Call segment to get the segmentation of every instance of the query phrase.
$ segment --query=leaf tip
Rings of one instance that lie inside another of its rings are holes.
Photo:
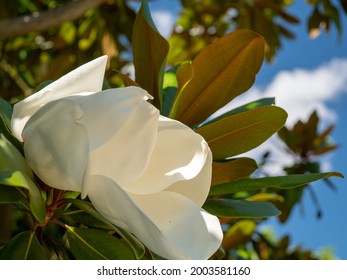
[[[345,178],[343,174],[338,172],[330,172],[328,176],[326,177],[334,177]]]

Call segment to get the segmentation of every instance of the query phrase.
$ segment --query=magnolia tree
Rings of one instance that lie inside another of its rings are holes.
[[[136,81],[122,73],[123,86],[109,89],[104,77],[108,56],[101,56],[79,67],[12,106],[4,100],[0,99],[0,204],[9,205],[9,222],[4,224],[8,235],[0,250],[0,259],[208,259],[227,258],[226,251],[251,235],[256,224],[268,217],[280,215],[281,211],[272,203],[271,189],[289,190],[323,178],[342,175],[334,172],[326,173],[295,174],[278,177],[252,178],[251,174],[258,168],[254,159],[237,156],[258,146],[283,127],[287,117],[286,112],[275,105],[275,100],[270,98],[258,100],[227,112],[217,118],[209,118],[212,114],[251,87],[264,59],[264,41],[257,33],[247,30],[238,30],[226,35],[207,46],[193,59],[168,70],[166,64],[169,47],[168,43],[157,31],[151,19],[146,1],[142,1],[133,29],[133,58]],[[14,226],[10,219],[23,224]],[[259,190],[269,195],[259,196]]]

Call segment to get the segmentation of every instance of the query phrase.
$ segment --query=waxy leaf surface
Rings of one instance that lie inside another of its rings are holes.
[[[184,89],[180,96],[177,96],[179,105],[174,105],[178,108],[174,117],[186,124],[192,126],[204,120],[220,108],[239,95],[248,90],[255,80],[255,76],[259,70],[262,64],[264,56],[264,41],[259,35],[249,30],[237,30],[224,36],[213,43],[200,52],[197,57],[193,60],[192,65],[194,75]]]
[[[223,184],[212,187],[210,191],[210,195],[221,195],[233,193],[241,191],[250,191],[259,190],[265,188],[271,188],[290,189],[302,186],[321,179],[326,178],[333,176],[339,177],[343,177],[340,173],[334,172],[328,172],[326,173],[321,173],[303,174],[283,176],[248,179],[245,179],[228,183]]]
[[[121,241],[117,238],[109,234],[105,231],[94,229],[84,229],[69,227],[68,225],[67,229],[68,229],[67,233],[70,246],[72,252],[76,259],[85,260],[106,260],[104,259],[116,260],[135,259],[132,250]]]
[[[162,103],[162,87],[165,63],[169,48],[169,45],[165,38],[162,37],[157,30],[152,20],[148,6],[147,1],[142,1],[141,7],[136,17],[134,25],[132,41],[133,53],[133,60],[135,68],[135,72],[136,82],[150,94],[154,97],[153,104],[159,109],[161,109]]]
[[[145,249],[143,245],[136,237],[124,230],[116,227],[109,222],[95,210],[91,203],[87,202],[83,200],[75,199],[68,199],[68,201],[78,208],[84,211],[98,220],[107,226],[111,229],[116,231],[129,245],[132,248],[137,259],[141,259],[145,253]]]
[[[42,223],[44,220],[46,212],[45,203],[42,197],[39,189],[34,182],[34,175],[21,154],[7,139],[0,134],[0,184],[8,186],[18,187],[28,189],[30,196],[30,206],[33,214],[38,221]]]
[[[258,201],[253,201],[239,200],[231,199],[218,198],[214,199],[208,199],[203,206],[203,208],[212,214],[220,217],[235,218],[261,218],[275,216],[279,215],[280,211],[270,202]]]
[[[39,243],[36,237],[35,232],[29,231],[25,231],[20,233],[12,238],[1,248],[0,253],[0,260],[43,260],[47,259],[43,247]]]
[[[249,158],[237,158],[232,160],[224,162],[213,162],[212,169],[213,167],[212,178],[212,186],[245,178],[252,174],[257,168],[257,164],[253,159]]]
[[[258,146],[270,137],[284,125],[288,114],[281,108],[274,106],[265,106],[227,117],[214,122],[209,123],[197,129],[196,131],[203,136],[208,143],[212,151],[214,160],[220,160],[246,152]]]

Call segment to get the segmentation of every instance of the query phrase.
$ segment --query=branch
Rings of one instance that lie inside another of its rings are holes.
[[[21,35],[26,34],[30,32],[37,32],[47,30],[47,29],[61,25],[65,21],[70,21],[75,20],[81,17],[90,9],[95,8],[102,4],[108,0],[81,0],[79,1],[73,1],[61,7],[55,9],[42,12],[35,13],[31,15],[18,18],[1,20],[0,23],[0,36],[4,37],[8,37]]]
[[[23,92],[24,94],[24,96],[29,96],[32,92],[32,90],[20,76],[12,66],[6,62],[7,61],[3,59],[1,60],[0,61],[0,69],[2,68],[12,79]]]

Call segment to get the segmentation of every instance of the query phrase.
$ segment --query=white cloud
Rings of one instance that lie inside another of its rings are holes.
[[[342,100],[343,95],[347,93],[347,59],[333,59],[329,62],[324,64],[314,70],[296,69],[288,71],[282,71],[277,74],[269,85],[262,89],[258,87],[253,87],[246,93],[237,98],[223,108],[218,112],[219,114],[236,107],[255,100],[267,97],[275,97],[277,106],[281,107],[288,112],[287,126],[291,127],[299,120],[306,121],[313,111],[316,110],[325,127],[329,124],[334,123],[338,117],[337,113],[328,104],[332,104],[337,101]],[[288,153],[284,153],[284,147],[282,142],[277,139],[277,137],[273,137],[259,147],[244,155],[257,159],[266,151],[270,150],[272,154],[271,158],[277,160],[269,165],[266,171],[272,174],[278,174],[284,165],[288,165],[293,162],[293,158],[288,157]],[[323,170],[331,169],[331,164],[328,157],[324,162]]]
[[[336,121],[337,117],[336,113],[326,103],[340,97],[343,93],[347,93],[347,59],[334,59],[329,62],[313,70],[295,69],[288,71],[282,71],[277,74],[271,83],[263,89],[257,87],[253,87],[246,93],[237,98],[223,108],[221,112],[261,98],[272,97],[276,97],[276,105],[285,109],[289,115],[287,125],[291,126],[299,120],[306,121],[313,110],[317,110],[319,116],[328,122],[332,122]]]

